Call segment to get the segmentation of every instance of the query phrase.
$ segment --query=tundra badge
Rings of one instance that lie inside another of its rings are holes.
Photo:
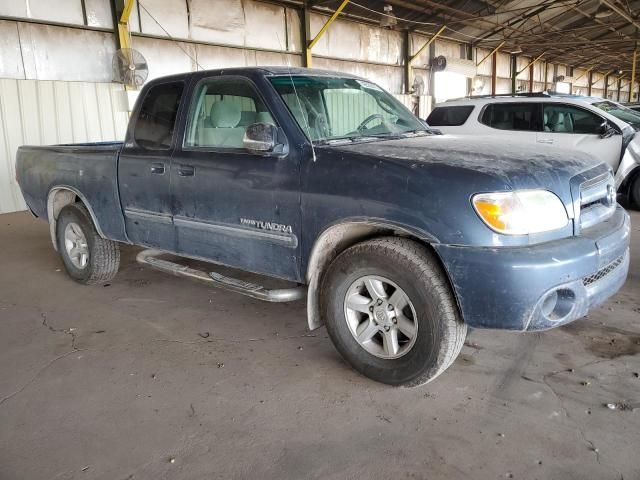
[[[240,218],[240,223],[243,225],[249,226],[263,230],[266,230],[290,234],[292,233],[292,228],[290,225],[286,225],[272,222],[261,221],[252,219]]]

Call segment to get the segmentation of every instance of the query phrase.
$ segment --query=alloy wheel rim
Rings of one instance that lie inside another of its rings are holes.
[[[64,237],[65,249],[68,257],[74,266],[79,269],[85,269],[89,260],[89,251],[86,237],[80,226],[77,223],[71,222],[65,226]]]
[[[359,345],[369,353],[379,358],[388,359],[395,359],[406,355],[413,347],[417,338],[418,328],[417,318],[413,304],[406,293],[396,284],[387,278],[376,275],[368,275],[355,280],[347,291],[344,302],[345,319],[350,332]]]

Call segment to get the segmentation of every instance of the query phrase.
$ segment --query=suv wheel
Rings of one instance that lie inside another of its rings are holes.
[[[374,380],[393,385],[415,386],[430,382],[451,365],[461,350],[466,334],[467,327],[461,320],[448,280],[435,257],[427,248],[412,240],[390,237],[367,241],[349,248],[338,256],[330,266],[323,278],[321,293],[321,306],[329,334],[337,350],[356,370]]]

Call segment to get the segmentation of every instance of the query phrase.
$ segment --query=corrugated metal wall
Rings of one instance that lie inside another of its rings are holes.
[[[3,79],[0,80],[0,214],[21,210],[26,208],[15,179],[15,154],[18,146],[26,144],[37,145],[115,140],[123,139],[128,121],[128,115],[124,109],[125,104],[123,87],[119,84]]]

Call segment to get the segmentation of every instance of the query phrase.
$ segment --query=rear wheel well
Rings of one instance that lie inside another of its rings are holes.
[[[406,230],[392,226],[359,222],[353,222],[336,225],[325,230],[315,243],[309,258],[306,280],[309,286],[307,300],[307,308],[309,328],[313,330],[322,326],[323,322],[321,318],[318,298],[319,290],[323,276],[334,259],[341,253],[352,246],[365,241],[381,237],[396,237],[407,238],[424,246],[432,252],[447,276],[448,272],[429,240],[425,240]],[[456,291],[452,288],[453,293],[457,300]]]
[[[65,187],[58,187],[52,189],[49,193],[47,201],[47,217],[49,222],[50,228],[51,239],[55,249],[57,250],[56,231],[56,225],[61,210],[66,206],[70,204],[79,203],[83,205],[88,211],[99,235],[103,238],[105,238],[97,223],[90,205],[84,200],[80,194],[69,188]]]

